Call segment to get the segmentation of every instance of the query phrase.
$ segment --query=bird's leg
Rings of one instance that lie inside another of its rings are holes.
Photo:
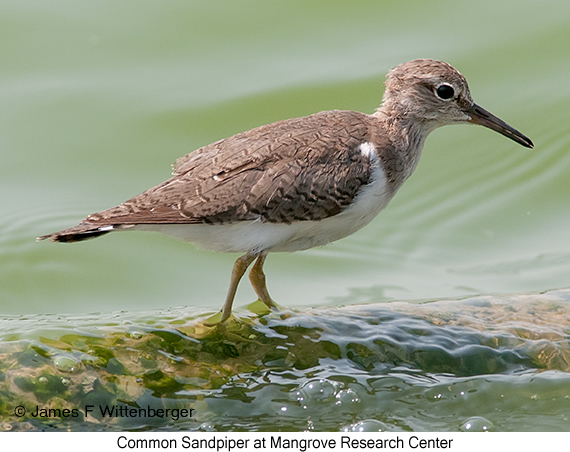
[[[249,253],[240,257],[235,261],[232,272],[230,284],[226,298],[226,299],[222,308],[222,316],[220,322],[221,324],[230,318],[231,314],[232,306],[239,282],[247,269],[252,262],[258,255]]]
[[[256,293],[261,301],[266,304],[269,309],[277,307],[271,298],[268,292],[266,285],[266,279],[265,275],[263,271],[263,267],[265,260],[267,256],[267,253],[261,253],[258,257],[249,274],[249,278],[253,288]]]

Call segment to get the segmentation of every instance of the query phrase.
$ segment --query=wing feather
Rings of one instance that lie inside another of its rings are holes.
[[[215,142],[178,159],[174,167],[172,178],[115,207],[89,216],[85,221],[95,224],[212,223],[224,223],[259,219],[266,222],[283,223],[306,220],[320,220],[337,214],[348,207],[361,188],[370,181],[373,162],[359,151],[360,144],[370,140],[369,115],[347,111],[328,111],[302,118],[297,118],[267,125]]]

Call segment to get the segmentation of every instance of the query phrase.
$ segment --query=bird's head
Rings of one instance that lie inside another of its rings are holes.
[[[382,110],[394,117],[406,117],[425,124],[428,129],[433,129],[443,125],[459,123],[472,123],[482,125],[498,132],[524,146],[533,148],[533,144],[530,139],[486,110],[474,103],[465,77],[449,64],[441,61],[426,59],[419,59],[398,65],[389,72],[386,81],[386,88],[383,99]]]

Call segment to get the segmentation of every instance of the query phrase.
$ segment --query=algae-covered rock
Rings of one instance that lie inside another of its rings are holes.
[[[34,333],[30,319],[10,318],[10,328],[0,345],[0,430],[138,430],[142,429],[227,430],[332,430],[351,429],[360,422],[379,422],[388,430],[447,429],[466,430],[475,418],[496,429],[509,429],[492,417],[492,411],[509,404],[524,417],[533,415],[533,407],[550,408],[560,421],[554,429],[561,429],[570,415],[567,385],[570,381],[570,290],[541,294],[476,298],[415,303],[399,302],[295,312],[289,311],[231,319],[227,324],[209,328],[207,316],[193,317],[190,308],[175,311],[125,315],[103,314],[96,322],[75,316],[74,323],[40,320]],[[26,334],[17,335],[19,321]]]

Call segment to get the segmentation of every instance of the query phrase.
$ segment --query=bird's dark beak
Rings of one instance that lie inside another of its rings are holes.
[[[533,142],[527,137],[497,117],[478,105],[474,103],[467,112],[470,117],[469,122],[484,126],[500,133],[505,136],[522,145],[529,148],[533,148]]]

